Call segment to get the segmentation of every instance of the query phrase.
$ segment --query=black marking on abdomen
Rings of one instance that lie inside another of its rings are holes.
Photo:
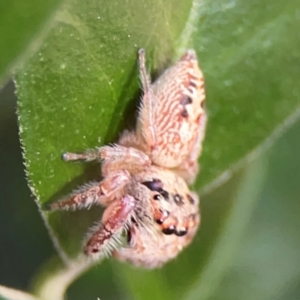
[[[191,97],[190,97],[186,95],[184,95],[180,102],[180,104],[184,106],[192,103],[193,102]]]
[[[187,118],[188,117],[188,113],[186,109],[185,108],[181,111],[181,115],[183,118]]]
[[[195,87],[197,86],[195,82],[191,81],[189,83],[190,86]]]

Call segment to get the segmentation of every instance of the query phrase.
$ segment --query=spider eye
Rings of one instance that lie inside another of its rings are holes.
[[[175,227],[172,225],[167,228],[164,228],[162,231],[164,234],[169,235],[173,234],[175,231]]]
[[[161,200],[161,195],[159,194],[157,194],[153,196],[153,199],[158,201]]]
[[[166,210],[162,210],[160,209],[161,216],[158,220],[157,218],[156,221],[159,225],[163,224],[164,220],[170,215],[170,212]]]
[[[174,234],[175,232],[175,235],[179,236],[183,236],[187,234],[187,229],[185,228],[183,228],[179,230],[175,230]]]
[[[183,199],[183,197],[182,196],[178,194],[174,194],[173,197],[174,201],[178,206],[182,206],[184,204]]]

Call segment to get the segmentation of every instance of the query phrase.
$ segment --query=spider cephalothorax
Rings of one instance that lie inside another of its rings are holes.
[[[51,210],[87,207],[93,204],[99,204],[107,207],[103,214],[101,223],[92,228],[91,232],[88,236],[84,249],[85,254],[90,255],[113,254],[117,259],[130,262],[135,265],[151,268],[158,267],[176,256],[183,248],[189,244],[195,234],[198,227],[200,218],[197,195],[189,191],[187,183],[192,183],[198,171],[198,163],[206,122],[204,86],[203,76],[199,68],[195,52],[191,50],[187,51],[175,65],[164,72],[155,83],[151,84],[149,75],[146,71],[144,49],[139,50],[139,67],[144,93],[141,103],[136,132],[125,131],[116,145],[102,147],[79,154],[73,153],[65,153],[63,157],[66,161],[75,160],[100,160],[102,164],[102,174],[104,178],[101,182],[91,183],[76,191],[64,199],[50,205]],[[125,244],[120,242],[125,234],[127,240]]]

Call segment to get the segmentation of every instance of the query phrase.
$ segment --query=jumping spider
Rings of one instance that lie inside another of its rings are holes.
[[[102,181],[86,185],[60,201],[50,204],[50,210],[90,207],[93,203],[107,207],[103,214],[101,223],[94,227],[88,237],[84,249],[85,254],[89,256],[108,254],[112,253],[118,260],[130,262],[134,265],[149,268],[159,267],[171,259],[177,256],[179,252],[191,242],[197,230],[200,220],[198,196],[190,191],[187,185],[193,182],[198,171],[198,160],[204,135],[206,120],[206,115],[204,107],[205,97],[203,76],[199,68],[195,51],[189,49],[175,65],[166,70],[155,83],[151,84],[150,77],[146,70],[145,63],[145,53],[142,48],[138,53],[139,70],[144,94],[140,105],[137,126],[134,132],[124,131],[117,144],[102,147],[82,153],[65,153],[62,158],[66,161],[82,160],[86,161],[99,160],[102,164],[101,168],[103,177]],[[119,243],[125,234],[127,241],[126,245]]]

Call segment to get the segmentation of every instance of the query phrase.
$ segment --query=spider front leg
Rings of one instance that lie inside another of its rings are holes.
[[[96,182],[85,185],[80,188],[67,197],[59,201],[49,204],[47,208],[51,210],[58,210],[77,209],[89,207],[94,204],[106,205],[115,199],[120,197],[124,194],[124,190],[125,186],[129,183],[131,178],[129,172],[125,170],[121,170],[121,171],[110,174],[103,179],[100,183]]]
[[[145,64],[145,53],[144,49],[140,49],[138,53],[139,69],[140,76],[143,90],[144,93],[142,103],[140,109],[140,116],[139,116],[142,126],[142,127],[137,129],[142,135],[150,148],[150,150],[156,146],[157,140],[155,128],[154,114],[153,110],[154,102],[154,95],[153,90],[151,85],[150,76],[147,72]]]
[[[91,233],[89,235],[83,252],[87,255],[92,255],[104,253],[104,254],[109,255],[113,250],[117,249],[121,242],[119,238],[129,219],[134,208],[135,202],[133,197],[129,195],[124,195],[124,196],[112,202],[106,209],[102,217],[102,223],[91,229]]]
[[[117,172],[121,170],[128,170],[132,174],[136,173],[151,165],[151,160],[146,154],[139,150],[131,147],[127,147],[115,144],[117,145],[107,146],[90,150],[83,153],[65,153],[62,158],[66,161],[81,160],[89,161],[96,160],[102,160],[102,172],[103,176],[107,176],[109,174],[113,172]]]

